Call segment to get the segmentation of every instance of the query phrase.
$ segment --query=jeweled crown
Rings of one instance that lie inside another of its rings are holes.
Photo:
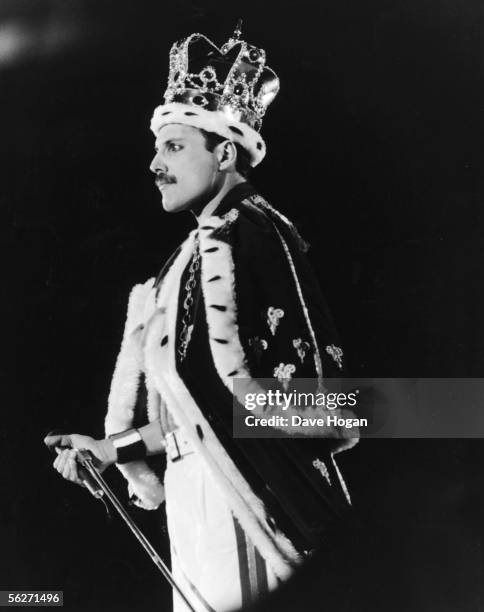
[[[171,47],[168,86],[164,94],[165,103],[178,102],[200,107],[210,111],[222,111],[230,120],[243,122],[259,132],[267,108],[279,91],[279,79],[272,69],[265,65],[266,55],[264,50],[251,45],[240,39],[240,21],[234,33],[220,49],[204,35],[195,33],[176,43]]]

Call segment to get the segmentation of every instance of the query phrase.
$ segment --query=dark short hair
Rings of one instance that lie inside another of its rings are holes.
[[[251,169],[249,153],[239,143],[234,143],[237,152],[236,165],[236,171],[246,179],[248,177]],[[217,145],[228,139],[216,133],[199,128],[205,139],[205,145],[208,151],[212,152]]]

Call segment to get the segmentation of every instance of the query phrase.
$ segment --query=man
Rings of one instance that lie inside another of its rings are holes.
[[[170,54],[170,76],[164,104],[155,110],[151,126],[156,138],[156,154],[151,164],[166,212],[193,211],[198,225],[168,261],[158,277],[132,289],[123,341],[112,382],[106,424],[107,440],[97,440],[76,434],[48,438],[45,442],[54,447],[71,446],[71,451],[58,449],[54,467],[67,479],[80,484],[75,458],[77,449],[86,448],[98,458],[102,469],[116,462],[128,481],[129,492],[138,505],[156,509],[165,498],[173,572],[196,609],[230,610],[245,606],[286,579],[346,514],[350,500],[332,454],[353,444],[335,426],[326,428],[326,439],[290,439],[291,428],[280,424],[271,439],[249,439],[233,437],[233,415],[239,413],[247,394],[266,390],[260,379],[272,379],[276,388],[290,389],[292,377],[314,379],[316,388],[322,391],[327,377],[341,375],[343,355],[318,287],[305,258],[306,246],[290,222],[269,205],[245,179],[249,169],[262,161],[266,148],[259,131],[262,117],[280,87],[276,75],[265,64],[265,52],[240,40],[240,30],[220,49],[198,33],[174,45]],[[167,466],[162,483],[143,458],[166,452]],[[269,416],[268,406],[254,410],[255,415]],[[286,416],[302,413],[295,404],[286,411]],[[184,610],[184,603],[175,595],[175,609]],[[313,427],[302,428],[301,434],[314,434]]]

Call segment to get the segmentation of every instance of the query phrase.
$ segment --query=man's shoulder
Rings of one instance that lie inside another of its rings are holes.
[[[224,227],[231,227],[235,245],[248,245],[257,252],[270,246],[276,246],[279,250],[283,241],[287,243],[291,250],[295,249],[305,252],[308,247],[307,243],[302,239],[292,222],[262,196],[258,192],[242,199],[238,206],[224,215]]]
[[[248,242],[262,243],[273,238],[277,235],[273,221],[267,211],[268,203],[263,197],[257,194],[253,194],[240,200],[230,209],[219,217],[218,226],[214,234],[214,238],[219,236],[223,239],[227,237],[231,237],[235,245]]]
[[[222,223],[212,234],[213,238],[228,242],[235,253],[243,253],[245,257],[251,259],[259,253],[277,245],[278,237],[274,224],[264,208],[252,198],[245,198],[221,217]]]
[[[257,233],[270,234],[274,233],[275,227],[270,215],[269,210],[275,210],[264,197],[256,193],[243,199],[240,203],[238,208],[239,214],[239,223],[242,228],[250,231],[251,230]]]

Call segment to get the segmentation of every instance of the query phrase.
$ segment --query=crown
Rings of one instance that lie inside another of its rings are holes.
[[[195,33],[175,43],[171,48],[168,85],[164,95],[165,103],[178,102],[201,107],[210,111],[220,111],[228,116],[229,120],[242,122],[259,132],[267,108],[277,94],[279,87],[279,79],[272,69],[265,65],[266,57],[265,51],[241,40],[241,20],[231,37],[220,49],[204,35]]]
[[[266,55],[264,50],[251,45],[240,39],[241,31],[240,19],[236,31],[220,49],[204,35],[196,33],[174,44],[170,52],[169,77],[163,104],[155,109],[151,122],[151,129],[156,137],[163,126],[174,123],[183,124],[215,133],[242,146],[249,155],[251,165],[255,166],[261,162],[266,152],[265,142],[259,133],[266,110],[279,91],[279,78],[266,64]]]

